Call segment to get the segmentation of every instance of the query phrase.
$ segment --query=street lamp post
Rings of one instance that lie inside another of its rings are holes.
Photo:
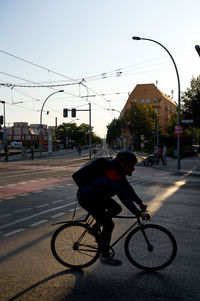
[[[68,132],[70,128],[71,127],[66,127],[67,133],[66,139],[67,147],[68,149],[69,147],[69,137]],[[78,118],[74,120],[71,120],[68,124],[74,123],[75,121],[80,120]]]
[[[135,40],[145,40],[153,42],[159,45],[166,50],[172,60],[176,71],[178,86],[178,125],[180,128],[180,82],[178,70],[175,62],[174,59],[171,54],[165,46],[164,46],[160,43],[154,40],[146,38],[136,37],[138,36],[133,36],[132,39]],[[180,137],[178,134],[177,139],[177,168],[179,171],[180,167]]]
[[[63,90],[58,90],[60,91],[56,91],[52,93],[47,97],[43,103],[40,113],[40,138],[42,138],[42,114],[44,106],[48,99],[53,95],[57,93],[60,93],[65,91]],[[40,156],[41,154],[41,147],[40,149]]]

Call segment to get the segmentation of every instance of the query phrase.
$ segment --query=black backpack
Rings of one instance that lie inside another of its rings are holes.
[[[80,187],[84,186],[84,185],[88,184],[94,179],[103,174],[104,174],[105,171],[111,168],[111,158],[95,158],[83,165],[76,171],[73,173],[72,177],[76,184]]]

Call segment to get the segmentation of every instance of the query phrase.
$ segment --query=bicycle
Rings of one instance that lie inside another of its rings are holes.
[[[145,224],[139,217],[127,215],[120,215],[113,218],[133,219],[137,220],[113,242],[110,247],[110,255],[114,257],[114,251],[113,247],[127,234],[124,245],[125,253],[130,262],[138,268],[147,271],[155,271],[163,269],[172,263],[176,256],[177,250],[177,245],[174,237],[166,228],[153,224]],[[95,220],[90,214],[88,214],[84,219],[75,221],[66,221],[53,224],[53,225],[62,224],[53,234],[51,241],[51,251],[58,262],[67,267],[74,269],[80,269],[88,267],[92,264],[99,258],[101,251],[101,232],[95,231],[92,227]]]

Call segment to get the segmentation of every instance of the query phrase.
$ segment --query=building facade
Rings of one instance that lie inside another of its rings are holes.
[[[160,117],[160,130],[162,134],[166,133],[168,123],[170,119],[172,114],[177,111],[177,104],[167,95],[162,92],[153,84],[138,84],[130,94],[126,103],[122,111],[121,116],[123,116],[123,113],[131,107],[131,103],[133,102],[138,103],[143,103],[143,104],[152,106]]]
[[[38,140],[39,135],[40,131],[39,132],[40,125],[38,124],[30,124],[29,126],[27,122],[14,122],[13,126],[9,127],[6,128],[7,137],[7,141],[11,142],[12,141],[18,141],[23,143],[21,144],[28,142],[33,142]],[[43,125],[43,139],[46,140],[48,139],[48,134],[55,135],[55,126],[52,126],[48,127],[47,125]]]

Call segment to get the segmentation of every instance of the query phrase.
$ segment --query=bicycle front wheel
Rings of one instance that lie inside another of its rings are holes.
[[[135,228],[127,237],[125,243],[125,252],[127,257],[131,263],[140,269],[151,271],[155,271],[160,270],[166,267],[171,264],[175,257],[177,252],[177,246],[176,241],[172,234],[166,229],[162,227],[157,225],[150,224]]]
[[[54,233],[51,240],[51,250],[54,256],[57,260],[61,264],[70,268],[84,268],[90,265],[95,262],[98,258],[100,253],[100,244],[98,235],[89,227],[90,231],[88,231],[88,227],[84,224],[76,222],[71,222],[73,223],[66,224],[57,229]]]

